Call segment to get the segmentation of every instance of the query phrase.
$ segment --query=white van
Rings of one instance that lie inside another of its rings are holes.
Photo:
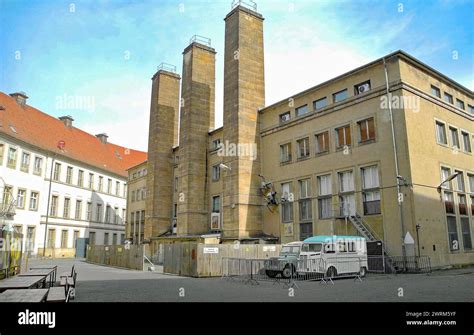
[[[336,235],[332,236],[316,236],[308,238],[303,241],[298,259],[297,273],[302,275],[310,273],[322,273],[332,278],[339,276],[359,275],[363,277],[367,272],[367,250],[365,238],[358,236],[345,236]]]

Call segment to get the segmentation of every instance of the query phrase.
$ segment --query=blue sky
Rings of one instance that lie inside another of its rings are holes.
[[[0,92],[25,91],[29,96],[29,104],[55,116],[73,115],[76,126],[93,133],[107,132],[111,142],[143,150],[147,149],[148,121],[152,76],[161,62],[173,63],[181,74],[183,50],[194,34],[210,37],[217,52],[216,75],[216,126],[222,125],[224,18],[231,7],[231,0],[196,1],[190,0],[119,0],[38,0],[34,1],[14,0],[0,0]],[[257,1],[259,11],[265,18],[265,51],[266,101],[268,105],[396,50],[402,49],[472,90],[474,85],[474,1],[454,0],[419,0],[415,1],[365,0],[350,1],[340,0],[271,0]],[[94,104],[64,106],[59,103],[70,97],[79,98]],[[453,53],[457,53],[459,59],[453,59]]]

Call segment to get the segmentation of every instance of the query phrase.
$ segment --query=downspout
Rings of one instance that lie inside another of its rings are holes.
[[[406,256],[406,250],[404,240],[405,232],[403,212],[403,198],[400,198],[401,190],[398,176],[400,176],[396,141],[394,124],[391,100],[391,94],[389,90],[388,72],[385,58],[384,56],[383,61],[386,87],[386,91],[388,102],[390,120],[392,136],[392,141],[394,156],[395,167],[397,190],[397,200],[399,207],[400,222],[401,230],[402,253],[404,260]]]

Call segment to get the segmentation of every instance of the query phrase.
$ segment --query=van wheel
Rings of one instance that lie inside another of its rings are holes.
[[[327,277],[331,278],[335,278],[337,275],[337,271],[334,267],[330,267],[327,271]]]
[[[290,278],[293,275],[294,271],[293,267],[291,265],[287,264],[284,268],[282,272],[282,277],[286,279]]]
[[[265,272],[267,276],[271,278],[275,278],[277,276],[278,272],[276,271],[270,270],[266,270]]]
[[[367,273],[367,268],[365,267],[361,267],[360,272],[360,277],[365,277]]]

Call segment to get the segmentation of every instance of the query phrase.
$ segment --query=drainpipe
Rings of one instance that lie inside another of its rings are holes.
[[[405,230],[404,224],[403,209],[403,202],[398,198],[401,193],[401,189],[398,176],[400,176],[396,141],[394,125],[392,108],[391,99],[391,94],[389,90],[388,72],[385,58],[383,58],[384,71],[385,75],[386,91],[388,102],[389,111],[391,127],[393,148],[394,156],[395,168],[397,188],[397,201],[399,206],[399,210],[401,231],[402,251],[404,261],[406,257],[406,250],[404,242]]]

